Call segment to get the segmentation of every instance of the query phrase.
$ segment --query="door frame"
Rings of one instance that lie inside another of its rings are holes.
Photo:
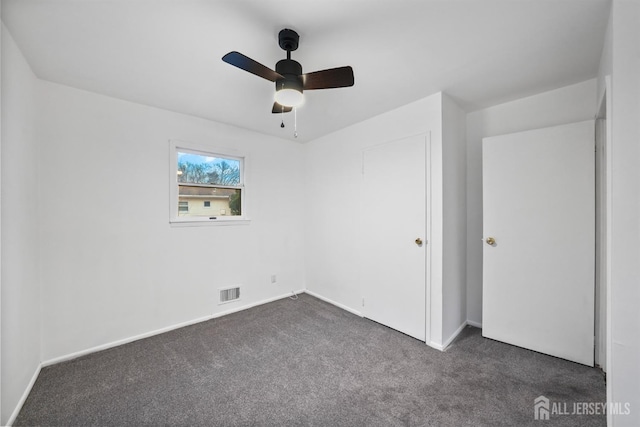
[[[599,178],[602,180],[601,187],[596,189],[596,193],[601,188],[605,188],[605,194],[600,196],[600,206],[596,206],[596,211],[604,212],[605,220],[601,225],[601,235],[595,238],[605,238],[599,243],[604,249],[604,258],[602,253],[596,253],[596,261],[605,271],[604,277],[596,277],[596,285],[599,289],[601,302],[596,308],[595,316],[598,322],[595,331],[596,337],[595,360],[601,363],[604,359],[604,364],[600,366],[606,373],[611,371],[610,359],[612,344],[611,321],[611,262],[612,198],[612,126],[610,114],[610,109],[612,104],[611,85],[611,76],[607,75],[604,79],[603,92],[600,94],[596,119],[605,119],[605,133],[604,153],[596,153],[604,156],[603,173]],[[607,381],[607,402],[612,400],[610,385]],[[608,420],[612,416],[608,414]]]
[[[425,309],[425,344],[431,346],[431,313],[439,310],[432,310],[431,304],[434,300],[431,296],[431,276],[432,270],[431,266],[432,252],[432,217],[431,213],[432,203],[431,197],[432,193],[432,163],[431,148],[432,144],[431,131],[426,131],[381,142],[361,148],[361,173],[364,177],[364,160],[365,152],[380,146],[398,141],[402,141],[410,138],[421,137],[425,138],[425,217],[425,235],[424,239],[425,249]],[[360,279],[360,294],[363,301],[365,294],[362,281]],[[362,234],[362,229],[360,229],[358,234]],[[365,309],[362,313],[364,316]],[[360,197],[363,197],[361,192]],[[360,191],[362,192],[362,186]]]
[[[606,327],[607,323],[606,318],[608,311],[606,305],[608,299],[606,295],[608,287],[608,268],[607,257],[609,252],[607,246],[609,231],[607,227],[608,216],[607,205],[607,152],[607,140],[606,129],[607,125],[606,114],[598,114],[595,122],[596,150],[595,160],[596,182],[595,192],[596,196],[596,204],[595,209],[596,213],[595,254],[595,283],[594,350],[594,363],[606,372]]]
[[[431,131],[427,131],[424,135],[425,139],[425,189],[426,193],[425,198],[425,216],[426,214],[425,223],[425,343],[430,346],[431,340],[431,313],[435,311],[431,309],[431,304],[434,300],[431,296],[431,278],[432,270],[431,266],[432,242],[432,203],[431,199],[432,193],[431,187],[432,183],[432,161],[431,148],[432,144]]]
[[[601,152],[596,151],[596,161],[600,160],[601,169],[597,177],[601,184],[596,186],[596,196],[600,203],[595,206],[596,214],[596,219],[600,227],[600,234],[596,234],[596,239],[600,239],[599,243],[600,251],[596,252],[595,263],[599,270],[605,269],[604,276],[600,270],[595,276],[596,296],[600,298],[595,307],[594,344],[594,360],[596,365],[606,373],[611,372],[612,331],[611,324],[611,267],[612,205],[612,129],[611,110],[612,102],[611,75],[605,75],[598,99],[597,108],[595,116],[596,121],[604,118],[604,146]],[[606,402],[613,402],[613,393],[611,381],[606,381]],[[613,414],[607,410],[607,425],[613,425]],[[598,216],[598,213],[604,214],[605,220]],[[605,194],[598,194],[600,189],[604,189]],[[596,150],[602,141],[596,141]]]

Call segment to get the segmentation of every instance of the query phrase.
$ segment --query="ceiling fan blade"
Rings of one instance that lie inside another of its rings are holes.
[[[284,106],[276,102],[274,102],[272,109],[272,113],[284,113],[291,112],[293,108],[292,107]]]
[[[232,51],[223,56],[222,60],[227,63],[270,81],[274,82],[279,79],[283,79],[283,76],[275,71],[242,54],[236,51]]]
[[[324,89],[354,86],[354,76],[352,67],[346,66],[342,67],[313,72],[302,75],[303,85],[303,89],[307,90]]]

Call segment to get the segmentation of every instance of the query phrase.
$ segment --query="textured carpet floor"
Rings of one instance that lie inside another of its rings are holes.
[[[52,366],[43,369],[14,425],[71,426],[392,426],[541,426],[601,426],[607,424],[604,416],[552,415],[549,421],[534,421],[533,401],[543,394],[553,402],[562,402],[570,413],[574,402],[605,402],[605,386],[603,376],[598,370],[483,338],[479,329],[467,327],[446,352],[439,352],[412,338],[303,294],[297,301],[285,299]]]

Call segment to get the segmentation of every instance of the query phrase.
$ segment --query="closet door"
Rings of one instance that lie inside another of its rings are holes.
[[[488,138],[483,140],[483,275],[483,336],[555,356],[592,366],[594,359],[594,286],[595,206],[594,121],[584,122]]]
[[[361,242],[362,248],[361,271],[361,285],[364,298],[362,310],[366,317],[423,341],[426,333],[426,294],[425,290],[426,248],[426,135],[392,141],[363,151],[363,173],[361,221]]]

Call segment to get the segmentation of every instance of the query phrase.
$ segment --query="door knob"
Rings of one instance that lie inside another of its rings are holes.
[[[415,241],[416,245],[421,246],[423,243],[422,239],[420,238],[416,238]]]
[[[496,242],[494,238],[492,237],[487,237],[485,240],[485,242],[489,245],[493,246]]]

